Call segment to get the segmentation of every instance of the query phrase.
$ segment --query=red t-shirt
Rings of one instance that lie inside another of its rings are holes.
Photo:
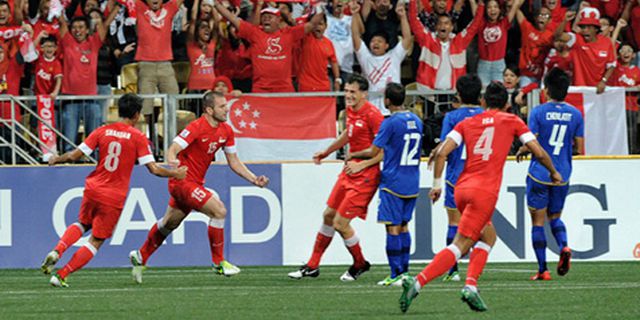
[[[225,123],[219,123],[218,127],[212,127],[204,116],[190,123],[179,135],[174,138],[173,142],[179,144],[183,149],[178,155],[179,164],[188,168],[187,175],[184,181],[188,181],[203,185],[205,181],[205,175],[210,164],[215,158],[215,154],[217,150],[223,147],[226,153],[236,153],[235,136],[231,127]],[[170,179],[170,184],[179,183],[181,180]]]
[[[49,22],[42,18],[40,18],[32,25],[33,33],[34,40],[42,31],[46,31],[50,36],[52,35],[58,37],[59,30],[60,26],[57,18],[54,18],[52,22]],[[35,44],[38,45],[40,44]]]
[[[298,78],[299,86],[299,91],[331,91],[327,68],[328,64],[337,62],[334,48],[332,43],[328,38],[324,37],[318,39],[311,33],[305,36],[302,48],[300,70]]]
[[[260,28],[241,20],[238,36],[248,40],[251,45],[251,59],[253,67],[253,92],[293,92],[294,90],[291,79],[292,77],[292,51],[294,43],[304,37],[304,25],[300,25],[293,27],[288,27],[273,33],[266,33]]]
[[[187,44],[187,53],[190,61],[191,67],[190,73],[187,86],[189,90],[207,90],[211,89],[215,77],[214,70],[214,63],[216,43],[215,41],[211,41],[207,46],[206,50],[204,52],[197,41],[192,41]]]
[[[235,51],[231,46],[229,40],[223,39],[215,61],[214,68],[216,76],[224,75],[231,79],[252,79],[252,70],[250,54],[248,53],[248,49],[245,48],[244,44],[240,43],[238,48]]]
[[[634,65],[625,66],[618,64],[614,70],[608,83],[608,85],[612,86],[631,87],[635,87],[640,86],[640,68]],[[626,94],[626,109],[632,111],[638,111],[638,97],[637,93],[630,92]]]
[[[384,117],[376,106],[367,101],[358,111],[353,111],[352,107],[347,107],[347,112],[346,127],[350,152],[357,152],[369,148],[373,142],[382,122]],[[368,177],[373,178],[380,173],[378,164],[368,167],[359,173],[350,175],[351,178]]]
[[[573,75],[573,68],[574,68],[572,59],[570,54],[565,57],[559,55],[555,49],[551,49],[545,61],[545,74],[550,70],[555,67],[561,69],[567,73],[572,79]]]
[[[16,58],[16,54],[18,50],[17,42],[17,38],[14,38],[8,41],[0,41],[0,45],[4,48],[5,58],[0,64],[0,94],[8,94],[18,96],[20,87],[20,80],[24,73],[24,65],[19,64]],[[0,102],[0,118],[7,119],[11,119],[11,104],[8,100],[4,102]],[[16,104],[14,104],[14,116],[17,121],[21,121],[21,114],[20,107]]]
[[[119,122],[100,127],[91,133],[78,148],[86,155],[90,155],[95,149],[99,148],[100,158],[95,170],[86,178],[84,195],[94,200],[118,208],[123,207],[129,188],[131,174],[136,161],[142,166],[155,161],[148,144],[147,139],[140,131],[131,126]]]
[[[506,54],[507,36],[508,29],[510,28],[511,24],[506,17],[494,23],[487,22],[480,28],[480,32],[478,34],[478,50],[480,59],[487,61],[495,61],[504,59]]]
[[[173,60],[171,35],[171,31],[173,18],[178,11],[178,7],[175,0],[172,0],[162,5],[160,9],[156,12],[152,11],[144,1],[136,0],[137,36],[138,38],[136,47],[137,47],[135,58],[136,61],[169,61]]]
[[[71,32],[67,32],[62,39],[62,44],[64,57],[63,73],[64,75],[62,85],[62,93],[78,95],[93,95],[97,94],[97,67],[99,50],[102,45],[102,41],[97,33],[89,36],[85,41],[78,43],[75,38],[71,35]]]
[[[522,47],[520,53],[519,67],[521,71],[521,75],[536,78],[541,78],[543,71],[545,57],[546,57],[552,43],[553,37],[553,32],[548,28],[543,31],[536,29],[532,24],[525,20],[520,24],[521,30]]]
[[[614,47],[610,39],[601,35],[597,35],[596,41],[587,43],[581,35],[573,35],[575,42],[571,49],[571,57],[574,62],[574,77],[573,85],[578,86],[595,86],[600,82],[604,75],[606,70],[610,67],[615,67],[616,63],[616,55]]]
[[[63,76],[62,70],[62,66],[59,60],[54,57],[52,60],[48,61],[44,56],[40,56],[35,63],[34,71],[35,77],[34,93],[37,95],[46,95],[50,94],[53,90],[55,86],[56,79]]]
[[[523,144],[535,139],[526,124],[516,115],[496,110],[489,110],[475,116],[468,118],[457,124],[447,137],[453,139],[458,145],[465,143],[467,158],[464,168],[456,185],[456,189],[468,188],[479,189],[498,195],[502,179],[504,166],[514,137],[519,137]]]

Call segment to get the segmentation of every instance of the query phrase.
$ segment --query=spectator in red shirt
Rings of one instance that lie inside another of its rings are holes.
[[[500,81],[502,78],[502,74],[506,66],[504,59],[506,54],[507,38],[508,31],[516,14],[524,0],[515,0],[513,4],[506,15],[503,15],[501,5],[498,0],[489,0],[486,2],[485,17],[483,23],[480,27],[478,34],[478,49],[479,57],[477,73],[482,82],[484,88],[492,81]],[[477,10],[477,2],[474,0],[470,0],[471,10],[474,15]]]
[[[59,31],[60,25],[57,17],[53,17],[53,18],[49,20],[50,0],[42,0],[39,5],[38,10],[38,14],[36,18],[32,20],[31,24],[34,32],[34,36],[38,36],[43,31],[47,31],[48,35],[57,36]]]
[[[326,19],[323,14],[324,18],[317,24],[311,33],[306,35],[302,45],[301,62],[298,77],[298,88],[300,92],[315,91],[331,91],[331,86],[327,70],[327,65],[330,65],[334,79],[340,79],[340,71],[332,42],[324,36],[324,32],[327,26]],[[333,91],[340,91],[340,82],[335,81]]]
[[[189,26],[188,33],[187,53],[190,61],[191,69],[187,86],[188,90],[192,93],[201,93],[211,88],[215,76],[214,71],[214,64],[215,52],[217,41],[217,32],[211,29],[209,20],[201,20],[195,19],[198,17],[197,10],[199,1],[195,0],[193,7],[192,19]],[[206,17],[211,14],[205,14]]]
[[[542,7],[534,16],[535,26],[528,21],[522,11],[518,10],[516,15],[521,31],[522,47],[520,51],[519,68],[521,70],[520,85],[523,88],[531,83],[539,83],[542,77],[544,60],[552,44],[553,38],[553,32],[547,28],[551,16],[551,12],[547,7]]]
[[[216,76],[224,75],[233,81],[233,86],[245,92],[251,92],[252,79],[252,69],[248,45],[245,40],[240,39],[237,35],[237,29],[233,24],[226,22],[220,22],[220,47],[216,56],[216,60],[214,64]],[[236,7],[230,7],[229,11],[234,13],[237,17],[241,13],[240,8]]]
[[[64,59],[63,70],[62,93],[68,95],[97,95],[97,68],[99,51],[106,36],[106,29],[105,24],[109,24],[115,17],[117,10],[112,10],[104,25],[100,20],[96,20],[96,33],[90,34],[90,22],[88,17],[82,16],[73,18],[70,23],[70,31],[65,19],[61,18],[60,35]],[[103,113],[100,104],[93,100],[74,100],[62,106],[62,132],[71,142],[75,143],[78,132],[80,118],[84,119],[85,134],[88,135],[102,124]],[[75,147],[65,142],[64,151],[70,151]],[[112,6],[114,2],[110,1]]]
[[[62,77],[63,77],[61,61],[57,57],[56,53],[57,49],[57,38],[51,34],[37,41],[41,50],[41,55],[35,63],[34,68],[35,79],[34,84],[34,95],[49,95],[53,101],[59,95],[62,85]]]
[[[261,28],[240,19],[217,1],[215,7],[228,21],[238,28],[238,36],[249,41],[251,45],[251,59],[253,67],[253,92],[293,92],[294,90],[291,79],[293,44],[303,38],[305,34],[310,32],[322,18],[323,13],[315,14],[311,20],[303,25],[299,25],[290,28],[280,29],[280,14],[278,9],[268,7],[261,10]]]
[[[570,53],[570,47],[573,45],[572,38],[568,33],[563,33],[559,36],[554,37],[553,47],[550,51],[545,60],[545,69],[544,74],[554,68],[558,68],[562,70],[569,75],[570,79],[574,78],[573,77],[573,62]]]
[[[172,21],[184,0],[172,0],[163,4],[162,0],[146,0],[146,2],[136,0],[137,37],[138,36],[135,59],[138,63],[138,94],[155,94],[157,89],[158,93],[179,94],[178,85],[172,65],[173,56],[172,45]],[[155,134],[153,111],[153,99],[145,99],[142,112],[149,127],[150,137],[154,138]]]
[[[214,79],[212,91],[219,92],[225,95],[229,94],[233,96],[238,97],[243,93],[239,90],[234,89],[234,88],[231,81],[228,77],[224,76],[219,76]]]
[[[640,69],[631,63],[635,58],[635,53],[633,48],[628,44],[623,44],[618,51],[619,55],[618,63],[608,83],[610,86],[633,87],[637,88],[640,87]],[[633,154],[640,153],[640,146],[638,143],[638,134],[637,130],[638,122],[638,93],[628,92],[626,95],[626,105],[629,152]]]
[[[574,63],[574,77],[573,85],[580,86],[596,86],[598,95],[604,91],[607,82],[614,70],[616,65],[616,54],[612,43],[610,39],[598,34],[600,14],[596,8],[586,7],[580,11],[580,15],[576,24],[580,30],[580,34],[576,35],[572,33],[569,34],[575,38],[575,42],[571,49],[571,57]],[[575,12],[568,12],[565,19],[561,25],[563,29],[565,24],[572,20],[575,16]],[[562,31],[559,27],[556,31],[556,35]]]

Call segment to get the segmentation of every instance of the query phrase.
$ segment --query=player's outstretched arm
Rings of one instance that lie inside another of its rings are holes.
[[[347,131],[345,129],[338,138],[331,143],[327,149],[323,151],[317,152],[313,155],[313,160],[315,164],[320,164],[322,159],[326,158],[329,155],[335,151],[343,147],[348,141]]]
[[[347,162],[344,169],[346,173],[350,175],[355,174],[371,166],[376,165],[383,160],[384,152],[380,149],[372,145],[374,147],[378,150],[373,157],[359,162],[351,161]]]
[[[429,195],[432,201],[435,202],[439,199],[442,193],[442,174],[444,170],[445,162],[449,154],[459,146],[452,138],[448,138],[436,148],[435,154],[433,156],[434,160],[434,167],[433,186],[431,190]]]
[[[374,145],[372,145],[368,148],[357,152],[349,153],[348,154],[345,160],[348,161],[354,159],[370,159],[378,155],[378,154],[381,150],[381,149]]]
[[[186,177],[187,170],[186,166],[173,169],[168,169],[163,167],[159,165],[155,162],[152,162],[145,165],[150,173],[156,176],[161,177],[166,177],[173,178],[181,180]]]
[[[550,157],[537,140],[532,140],[528,142],[527,141],[526,145],[531,152],[544,167],[549,170],[552,183],[557,185],[562,183],[563,179],[559,172],[555,168]]]
[[[225,153],[226,158],[228,163],[230,167],[234,172],[248,181],[253,184],[259,187],[263,187],[267,185],[269,181],[268,177],[264,176],[257,176],[247,168],[245,164],[238,158],[237,153]]]
[[[84,153],[79,149],[75,149],[73,150],[68,152],[60,156],[56,155],[50,157],[48,163],[49,167],[59,163],[64,163],[73,162],[78,160],[84,156]]]

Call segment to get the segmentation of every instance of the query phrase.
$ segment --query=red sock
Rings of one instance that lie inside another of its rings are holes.
[[[328,236],[318,231],[312,254],[307,264],[310,268],[314,269],[318,268],[322,256],[330,244],[333,238],[332,236]]]
[[[72,257],[70,261],[61,269],[57,272],[60,277],[64,279],[71,273],[80,269],[85,265],[93,258],[97,251],[91,244],[86,244],[79,249]]]
[[[466,285],[477,286],[477,282],[479,278],[482,273],[488,259],[489,252],[491,248],[489,245],[483,242],[478,242],[474,248],[471,254],[467,272]]]
[[[452,244],[446,248],[440,251],[428,265],[418,274],[417,279],[421,286],[423,286],[427,283],[438,277],[446,272],[454,265],[461,255],[459,249]]]
[[[356,268],[361,267],[365,265],[365,260],[361,250],[361,248],[359,244],[359,238],[354,234],[351,238],[347,239],[344,240],[346,246],[348,250],[352,256],[354,260],[354,265]]]
[[[55,247],[54,250],[58,252],[60,258],[67,249],[81,238],[84,232],[84,228],[78,223],[74,223],[68,226],[66,230]]]
[[[145,265],[149,257],[156,251],[159,246],[161,246],[166,237],[165,235],[161,233],[158,229],[158,225],[156,222],[153,226],[149,232],[147,239],[140,249],[141,256],[143,261],[143,265]]]
[[[208,236],[212,258],[212,262],[218,266],[224,259],[224,228],[216,228],[209,225],[208,228]]]

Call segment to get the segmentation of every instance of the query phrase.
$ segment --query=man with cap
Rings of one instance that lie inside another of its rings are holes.
[[[604,91],[607,82],[614,70],[616,65],[616,56],[614,47],[610,39],[597,33],[600,28],[600,13],[596,8],[590,7],[585,7],[580,12],[576,24],[579,29],[579,34],[569,33],[572,39],[567,43],[571,48],[571,57],[574,62],[574,70],[573,85],[578,86],[596,86],[598,95]],[[570,21],[576,16],[575,12],[567,12],[564,20],[556,31],[557,37],[564,29],[564,25]]]
[[[316,14],[307,23],[292,27],[280,28],[281,17],[278,8],[266,7],[260,11],[260,26],[255,26],[242,20],[229,11],[220,2],[215,2],[215,9],[238,29],[238,37],[248,40],[251,45],[251,60],[253,67],[253,83],[252,92],[294,92],[294,88],[291,80],[292,76],[292,52],[294,44],[301,40],[306,34],[312,31],[322,18],[322,10],[316,10]]]

